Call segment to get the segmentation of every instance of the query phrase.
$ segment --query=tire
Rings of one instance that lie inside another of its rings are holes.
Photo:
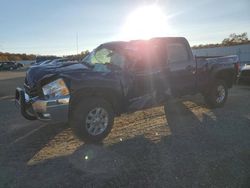
[[[216,80],[210,89],[210,90],[204,97],[205,101],[209,107],[214,108],[216,108],[223,107],[227,99],[228,95],[228,88],[225,82],[226,81],[220,80]]]
[[[112,128],[114,121],[114,114],[113,110],[111,106],[108,102],[101,98],[95,97],[88,97],[83,100],[75,106],[73,106],[69,123],[75,135],[80,139],[87,143],[97,143],[102,141],[110,132]]]
[[[37,117],[32,114],[33,113],[28,111],[30,110],[25,110],[25,112],[21,114],[27,119],[30,120],[37,120]]]
[[[31,105],[29,103],[28,105],[26,104],[24,99],[21,99],[21,113],[23,116],[24,117],[29,120],[37,120],[37,118],[34,114],[34,112]]]

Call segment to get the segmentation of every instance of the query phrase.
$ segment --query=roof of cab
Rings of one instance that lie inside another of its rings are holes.
[[[124,48],[126,46],[136,44],[134,45],[138,44],[154,42],[165,41],[172,41],[187,42],[186,38],[182,37],[154,37],[156,38],[152,38],[147,40],[138,40],[122,41],[114,41],[101,44],[98,48],[101,47],[106,47],[111,49]]]

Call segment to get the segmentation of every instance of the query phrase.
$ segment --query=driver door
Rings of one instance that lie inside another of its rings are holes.
[[[132,81],[131,86],[128,93],[129,105],[129,109],[134,110],[138,110],[155,106],[159,103],[159,94],[164,91],[165,86],[164,86],[166,78],[166,70],[165,55],[161,53],[160,46],[155,44],[150,46],[150,48],[144,51],[144,56],[138,61],[134,63],[132,67],[130,67],[131,77]]]

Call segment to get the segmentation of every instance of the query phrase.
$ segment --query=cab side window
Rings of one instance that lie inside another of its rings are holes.
[[[189,56],[189,54],[187,49],[185,45],[181,43],[174,43],[167,45],[168,62],[171,63],[175,63],[187,61],[190,59]]]

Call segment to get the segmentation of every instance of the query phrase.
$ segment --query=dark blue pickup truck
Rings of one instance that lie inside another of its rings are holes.
[[[152,107],[164,104],[168,100],[173,97],[179,97],[185,95],[200,93],[203,95],[206,102],[210,107],[222,107],[227,99],[228,93],[228,89],[232,87],[237,69],[236,62],[227,59],[216,61],[216,57],[211,60],[195,58],[192,53],[191,49],[187,40],[181,37],[164,37],[147,40],[137,40],[125,42],[121,41],[105,43],[99,46],[80,62],[62,62],[61,64],[44,66],[33,66],[28,71],[25,79],[24,88],[16,88],[16,102],[20,107],[22,115],[29,120],[68,121],[75,134],[85,141],[90,142],[98,142],[103,140],[109,133],[113,125],[114,117],[121,114]]]

